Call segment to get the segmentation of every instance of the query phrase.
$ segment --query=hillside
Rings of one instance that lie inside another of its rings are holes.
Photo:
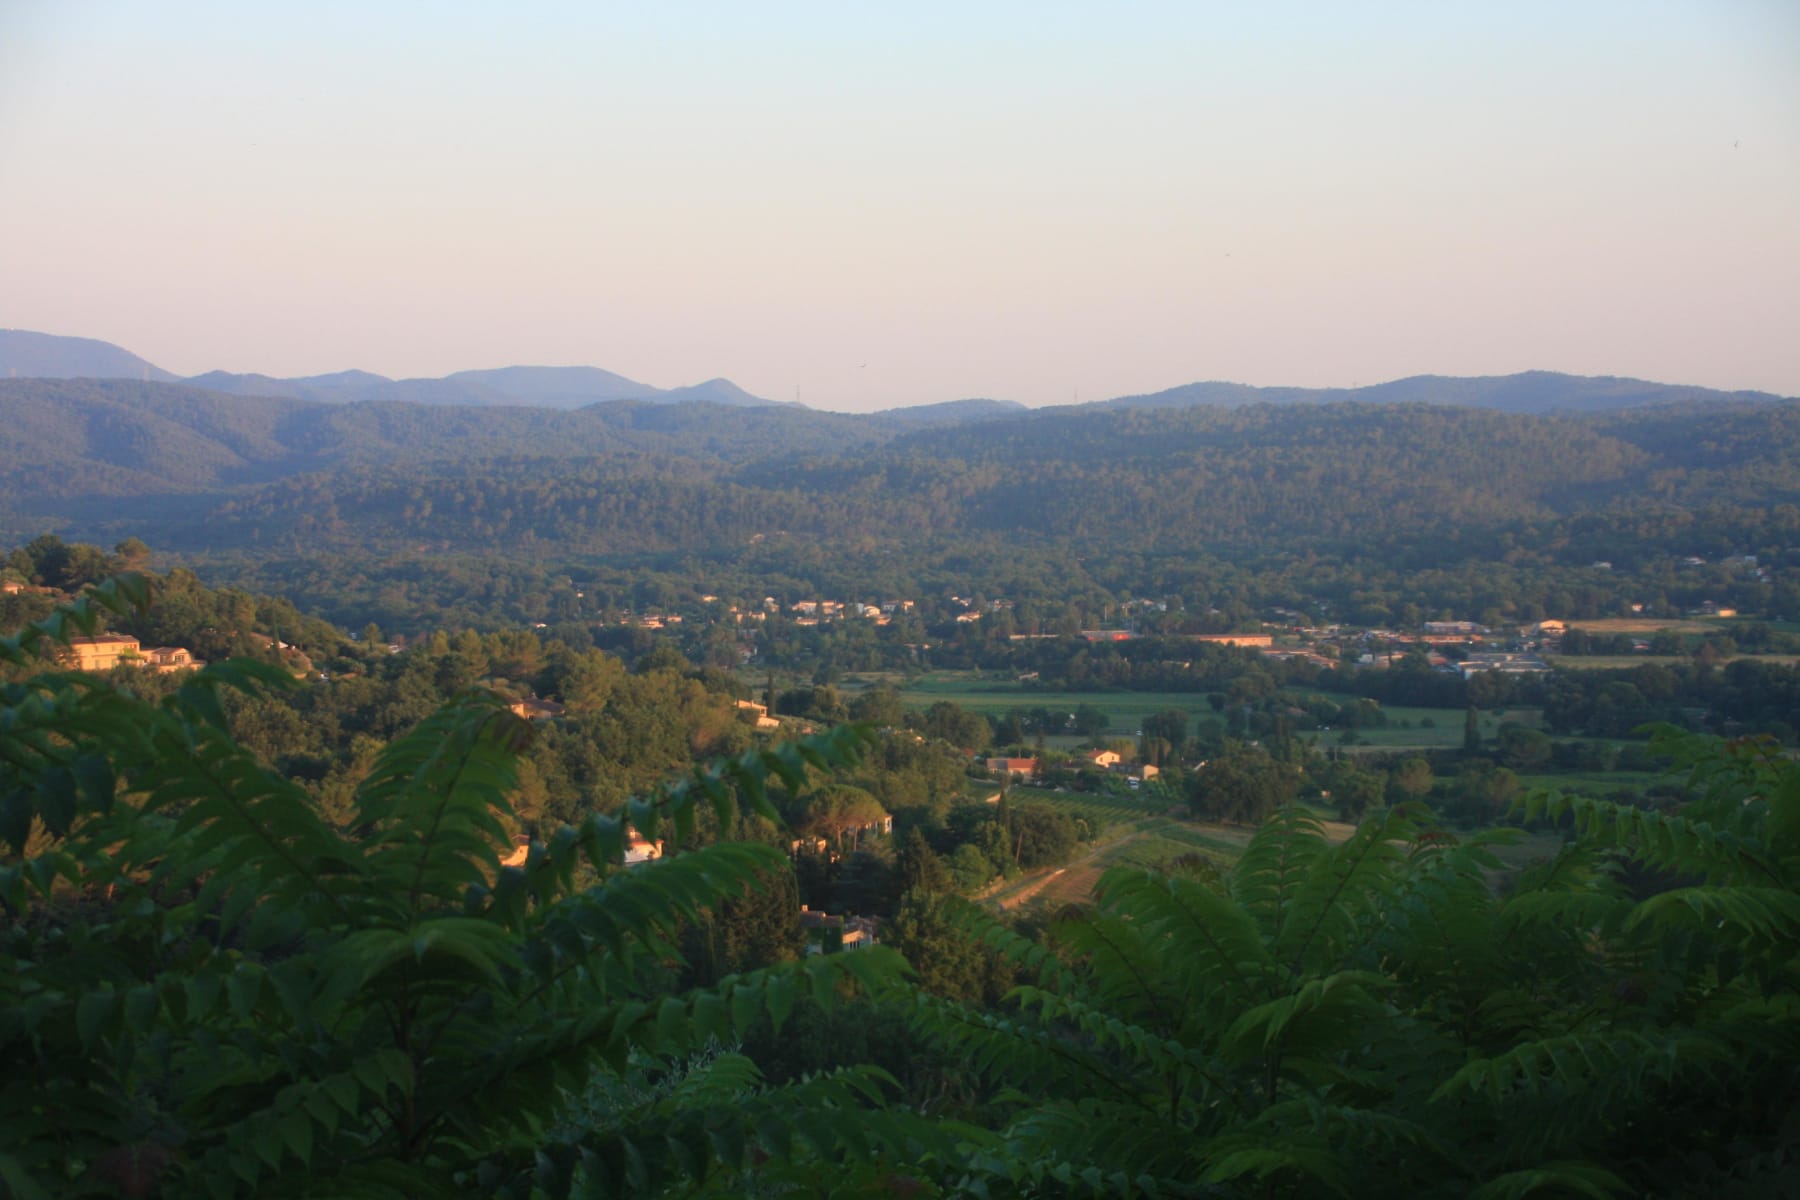
[[[1258,404],[1317,404],[1347,402],[1378,404],[1417,403],[1484,408],[1519,414],[1594,413],[1665,404],[1774,401],[1781,398],[1758,392],[1725,392],[1704,388],[1661,384],[1626,378],[1574,376],[1544,371],[1532,371],[1507,376],[1462,378],[1425,375],[1365,387],[1316,389],[1285,387],[1259,387],[1227,382],[1198,382],[1150,394],[1123,397],[1100,403],[1107,407],[1138,408],[1237,407]]]
[[[8,528],[129,531],[162,546],[250,547],[273,537],[352,549],[424,544],[485,554],[531,544],[579,554],[727,550],[768,536],[908,545],[924,538],[1028,538],[1047,545],[1204,550],[1377,545],[1391,538],[1492,539],[1500,529],[1596,514],[1637,515],[1737,506],[1767,509],[1800,501],[1800,404],[1686,405],[1586,416],[1538,416],[1442,405],[1353,403],[1184,409],[1090,408],[1031,411],[953,408],[933,415],[950,422],[908,429],[890,415],[854,416],[792,408],[610,402],[573,411],[511,407],[434,407],[397,403],[326,404],[278,397],[231,397],[178,385],[88,381],[0,381],[0,412],[18,452],[0,464]]]
[[[0,329],[0,378],[124,378],[163,382],[174,381],[176,376],[113,344],[90,338],[60,336],[23,330]]]
[[[660,389],[596,367],[512,367],[461,372],[440,378],[391,379],[359,370],[285,380],[257,374],[210,373],[184,381],[191,385],[237,395],[287,397],[324,403],[403,402],[435,406],[474,407],[531,407],[567,410],[620,400],[668,404],[695,401],[734,407],[768,406],[774,403],[754,396],[724,378],[676,389]]]
[[[281,396],[235,396],[178,384],[83,379],[75,380],[0,380],[0,421],[9,432],[8,454],[0,460],[0,497],[29,512],[77,499],[206,492],[333,468],[406,464],[410,467],[496,456],[538,456],[553,459],[655,454],[735,461],[772,454],[850,447],[881,437],[879,427],[865,419],[777,406],[730,408],[704,402],[670,405],[620,400],[573,411],[519,407],[432,407],[394,402],[333,404]]]

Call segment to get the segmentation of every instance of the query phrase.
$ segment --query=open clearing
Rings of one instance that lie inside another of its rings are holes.
[[[1706,634],[1728,632],[1730,623],[1727,619],[1661,618],[1633,618],[1580,619],[1568,621],[1566,626],[1587,632],[1610,634],[1650,634],[1660,632],[1671,632],[1687,634]]]
[[[1693,660],[1687,656],[1634,655],[1554,656],[1547,660],[1552,667],[1561,670],[1622,670],[1646,665],[1681,666],[1691,665]],[[1738,654],[1720,660],[1724,662],[1748,660],[1775,665],[1790,666],[1800,663],[1800,655],[1752,655]]]
[[[970,672],[932,672],[902,686],[902,698],[907,707],[922,710],[939,701],[950,701],[965,709],[992,716],[1041,707],[1053,712],[1073,713],[1077,706],[1087,705],[1105,713],[1110,720],[1109,735],[1131,736],[1142,726],[1142,717],[1174,708],[1188,713],[1191,720],[1217,716],[1203,692],[1087,692],[1036,690],[1006,677],[978,676]]]

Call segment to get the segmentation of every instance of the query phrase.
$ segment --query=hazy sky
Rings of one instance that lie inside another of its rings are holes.
[[[732,3],[227,3],[0,0],[0,326],[104,338],[183,375],[215,368],[291,375],[358,367],[400,377],[516,363],[597,365],[664,387],[725,375],[760,395],[849,410],[989,395],[1038,404],[1148,391],[1202,379],[1317,386],[1541,368],[1800,394],[1800,4],[1795,0],[1449,3]]]

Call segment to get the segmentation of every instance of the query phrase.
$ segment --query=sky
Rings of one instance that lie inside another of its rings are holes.
[[[359,368],[401,378],[512,364],[599,366],[663,388],[725,375],[760,396],[850,412],[984,395],[1038,406],[1152,391],[1199,380],[1346,387],[1419,374],[1482,375],[1541,369],[1800,395],[1800,3],[1790,0],[1420,2],[835,4],[398,3],[0,0],[0,326],[107,339],[181,375],[219,369],[293,376]]]

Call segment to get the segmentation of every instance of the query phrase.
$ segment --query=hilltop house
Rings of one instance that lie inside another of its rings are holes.
[[[204,661],[197,659],[188,649],[181,647],[154,647],[142,651],[141,663],[145,668],[163,673],[205,667]]]
[[[986,767],[991,773],[1007,775],[1015,779],[1029,779],[1036,775],[1038,768],[1038,759],[1034,757],[994,757],[986,760]]]
[[[534,721],[554,719],[565,714],[565,706],[557,702],[541,699],[533,696],[520,699],[509,704],[509,711],[523,718]]]
[[[758,702],[740,699],[735,702],[740,717],[749,717],[755,728],[760,731],[780,729],[780,720],[769,716],[767,706]]]
[[[1273,634],[1226,633],[1224,634],[1198,634],[1188,635],[1191,641],[1231,646],[1259,648],[1272,646]]]
[[[66,656],[73,669],[81,671],[106,671],[125,663],[137,664],[141,656],[140,642],[136,637],[120,634],[97,635],[71,638]]]
[[[806,952],[809,956],[827,952],[827,931],[840,934],[835,948],[845,950],[865,947],[879,942],[879,919],[854,915],[838,916],[802,905],[800,911],[800,924],[809,937]]]

